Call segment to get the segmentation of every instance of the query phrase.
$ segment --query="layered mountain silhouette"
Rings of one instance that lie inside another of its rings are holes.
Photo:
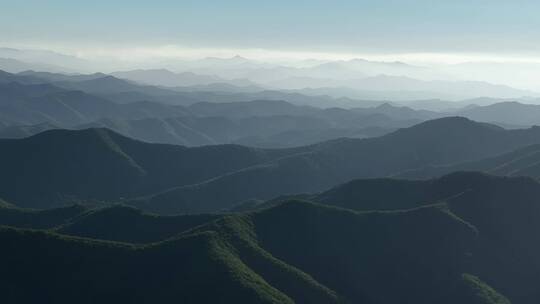
[[[205,86],[207,91],[210,88],[214,88],[215,91],[219,91],[220,84],[222,89],[226,87],[233,88],[238,88],[240,92],[242,88],[247,89],[247,87],[252,87],[251,90],[263,90],[257,87],[256,84],[246,79],[234,79],[230,80],[212,75],[202,75],[191,72],[187,72],[175,73],[165,69],[155,69],[151,70],[137,70],[118,72],[111,73],[111,75],[121,79],[125,79],[148,85],[172,87],[198,87],[202,90]]]
[[[387,37],[374,37],[369,49],[386,51],[369,57],[389,58],[396,55],[419,63],[374,61],[359,58],[331,59],[352,54],[324,53],[348,33],[326,39],[326,46],[316,52],[246,48],[235,44],[258,30],[239,32],[221,29],[213,47],[193,49],[168,44],[154,49],[150,43],[136,48],[104,44],[79,50],[71,43],[72,56],[49,50],[0,48],[0,304],[92,304],[99,303],[168,304],[539,304],[540,298],[540,94],[536,82],[540,63],[499,52],[497,62],[449,63],[467,57],[487,60],[486,54],[426,53],[393,51]],[[232,19],[220,12],[213,14],[237,27],[246,21],[266,22],[277,18],[252,18],[243,7]],[[432,48],[453,44],[461,39],[484,38],[473,30],[461,38],[449,32],[430,42]],[[28,27],[23,34],[7,38],[8,43],[40,44],[63,33],[51,33],[34,43]],[[291,37],[309,46],[349,21],[345,21],[316,35]],[[253,46],[275,44],[276,28],[260,32]],[[380,31],[421,29],[395,12],[406,29],[386,24]],[[181,25],[197,22],[209,29],[207,18],[177,15]],[[99,31],[109,31],[109,40],[123,31],[110,31],[103,22],[115,13],[94,20]],[[188,58],[212,53],[224,55],[236,49],[251,56]],[[331,13],[307,17],[323,23],[335,17]],[[423,29],[408,38],[419,49]],[[188,43],[193,37],[189,30],[177,35]],[[140,29],[162,36],[166,34],[140,24]],[[368,5],[378,18],[383,21],[383,11]],[[184,13],[193,15],[204,11],[193,6]],[[83,9],[76,17],[85,17],[93,11]],[[292,24],[291,14],[279,21]],[[237,40],[223,45],[229,34]],[[422,25],[433,23],[437,18],[427,18]],[[54,25],[69,24],[59,17]],[[262,17],[274,10],[267,6]],[[156,12],[139,10],[138,15]],[[304,23],[297,34],[308,29]]]
[[[445,118],[427,122],[380,137],[367,139],[342,139],[291,149],[257,149],[234,145],[221,145],[196,148],[146,143],[130,139],[105,129],[90,129],[78,131],[52,130],[27,138],[0,141],[0,151],[2,166],[0,197],[24,207],[48,207],[80,199],[120,201],[159,213],[187,213],[212,212],[229,209],[236,204],[251,198],[269,199],[278,195],[320,191],[356,178],[384,177],[430,165],[435,166],[477,160],[500,154],[538,142],[540,138],[538,129],[507,130],[491,125],[478,123],[462,118]]]
[[[102,74],[70,75],[28,71],[17,74],[3,73],[4,79],[0,81],[0,135],[4,138],[17,138],[35,134],[43,130],[59,128],[82,129],[92,127],[106,127],[127,136],[150,142],[177,144],[191,146],[231,143],[273,148],[299,146],[341,137],[359,138],[383,134],[400,127],[410,126],[432,116],[425,112],[390,106],[350,110],[335,108],[323,109],[307,106],[296,105],[280,100],[254,100],[247,102],[228,102],[220,103],[198,102],[186,107],[160,103],[162,96],[176,96],[176,92],[154,93],[145,86],[134,84]],[[134,95],[135,100],[125,103],[121,95]],[[407,112],[403,119],[396,116],[398,112]]]
[[[426,166],[416,169],[405,171],[395,175],[395,177],[411,179],[423,179],[440,176],[452,172],[461,170],[478,171],[486,172],[491,174],[507,176],[528,176],[536,178],[540,178],[539,158],[540,147],[537,145],[531,145],[505,154],[476,161],[472,161],[443,166]]]
[[[520,102],[502,102],[490,105],[474,107],[462,110],[457,113],[458,115],[467,117],[474,120],[488,122],[496,122],[505,123],[509,125],[521,126],[540,125],[540,105],[518,103]]]
[[[3,93],[0,99],[0,120],[10,125],[30,125],[48,123],[64,127],[72,127],[84,123],[89,123],[102,118],[129,119],[140,119],[150,117],[175,117],[187,115],[183,108],[166,106],[158,103],[146,102],[140,102],[123,105],[112,102],[106,99],[85,93],[81,91],[70,91],[48,84],[22,84],[15,82],[0,84],[0,89]]]
[[[518,130],[507,130],[491,125],[478,123],[462,118],[444,118],[430,121],[380,137],[360,140],[348,139],[332,141],[306,147],[298,153],[237,171],[194,185],[183,186],[128,202],[138,207],[160,213],[181,212],[208,212],[213,210],[228,209],[241,202],[251,198],[268,199],[279,195],[321,191],[341,183],[357,178],[383,177],[426,166],[426,164],[437,165],[456,163],[467,160],[476,160],[503,153],[539,140],[539,134],[537,128]],[[212,206],[209,210],[205,208],[207,201]]]
[[[112,74],[118,77],[153,85],[174,87],[181,86],[215,84],[232,84],[239,87],[245,86],[254,87],[271,87],[279,90],[312,88],[317,89],[341,91],[338,97],[346,96],[352,98],[386,100],[432,99],[462,99],[488,96],[513,98],[538,95],[534,92],[494,84],[500,81],[491,75],[497,73],[484,73],[479,80],[488,80],[494,82],[466,81],[466,79],[479,79],[473,75],[487,66],[470,69],[475,63],[448,66],[446,71],[443,67],[434,68],[418,66],[400,62],[378,62],[357,58],[345,61],[307,60],[290,64],[275,64],[249,59],[239,56],[229,58],[206,58],[192,61],[180,60],[170,60],[156,64],[153,69],[118,72]],[[95,63],[78,58],[48,51],[32,50],[22,50],[1,48],[0,55],[4,60],[0,61],[0,69],[16,72],[26,69],[52,72],[65,71],[69,72],[96,69]],[[172,72],[163,68],[171,69],[179,72]],[[507,67],[512,71],[517,67]]]
[[[81,131],[52,130],[28,138],[17,140],[0,140],[1,165],[3,169],[1,174],[2,194],[5,199],[26,207],[48,207],[53,202],[60,202],[71,197],[94,199],[117,199],[163,190],[174,186],[198,183],[223,174],[288,154],[289,150],[261,150],[234,145],[212,146],[197,148],[187,148],[179,146],[150,144],[133,140],[105,129],[89,129]]]

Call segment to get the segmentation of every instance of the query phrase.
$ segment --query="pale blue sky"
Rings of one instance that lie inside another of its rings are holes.
[[[540,1],[465,0],[337,1],[312,0],[308,1],[247,1],[240,0],[218,1],[109,1],[99,0],[88,1],[48,0],[40,1],[10,0],[0,0],[0,44],[44,44],[134,46],[173,45],[197,48],[259,48],[264,49],[332,52],[363,52],[386,53],[421,52],[468,52],[534,54],[540,51]]]

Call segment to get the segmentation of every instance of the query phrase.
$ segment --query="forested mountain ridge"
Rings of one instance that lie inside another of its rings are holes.
[[[519,295],[532,285],[524,283],[521,277],[512,275],[513,284],[505,283],[504,272],[489,272],[490,267],[506,267],[510,264],[495,265],[489,260],[484,261],[485,252],[494,246],[489,239],[491,229],[483,223],[485,213],[473,211],[489,208],[482,203],[464,209],[461,201],[449,201],[447,205],[433,205],[404,211],[378,212],[370,211],[361,213],[299,201],[289,201],[259,212],[225,216],[182,232],[187,226],[177,229],[180,235],[148,246],[107,243],[63,236],[55,234],[3,228],[0,234],[3,243],[17,250],[4,253],[3,268],[13,284],[17,284],[30,269],[42,269],[53,277],[47,281],[70,287],[69,293],[48,283],[43,285],[40,296],[62,303],[78,297],[79,301],[89,301],[85,293],[79,292],[80,282],[67,283],[66,278],[74,271],[86,274],[84,279],[94,299],[113,302],[128,289],[139,290],[129,295],[134,303],[146,303],[157,298],[166,303],[182,299],[187,303],[217,303],[249,299],[250,303],[345,303],[361,301],[365,303],[394,303],[401,301],[412,301],[416,303],[509,303],[505,296],[513,296],[514,303],[534,303],[535,297]],[[9,286],[8,300],[16,296],[20,303],[31,303],[33,294],[25,294],[3,280],[3,286]],[[105,257],[116,262],[107,264],[109,276],[105,281],[97,275]],[[111,235],[133,225],[123,221],[108,230]],[[165,271],[161,268],[175,269],[169,279],[177,283],[176,287],[163,281]],[[99,221],[92,224],[81,216],[75,216],[72,223],[85,222],[95,229],[99,227]],[[217,292],[203,294],[208,286],[219,286],[228,289]],[[113,289],[108,288],[107,283],[122,278],[123,284]],[[83,264],[75,262],[69,252],[76,253],[87,262]],[[170,223],[173,218],[155,217],[156,222]],[[22,268],[17,261],[32,261]],[[189,281],[180,279],[179,274],[190,277]],[[124,234],[123,242],[132,237]],[[170,237],[169,232],[164,232],[163,237]],[[48,252],[47,256],[39,254],[44,250]],[[142,227],[151,227],[150,221]],[[141,266],[133,269],[133,263]]]
[[[49,207],[71,197],[89,199],[117,200],[122,197],[158,191],[179,185],[197,183],[225,173],[259,163],[293,151],[286,150],[263,150],[233,145],[211,146],[196,148],[158,144],[150,144],[130,139],[105,129],[88,129],[79,131],[57,130],[48,131],[25,139],[9,140],[0,140],[0,149],[2,172],[0,176],[2,183],[0,192],[8,200],[25,207]],[[206,163],[205,169],[201,164]]]
[[[124,201],[154,212],[175,213],[212,212],[231,208],[237,203],[252,198],[269,199],[278,195],[320,191],[355,178],[383,177],[429,165],[441,165],[485,158],[540,142],[540,132],[538,128],[507,130],[491,125],[473,122],[463,118],[443,118],[430,121],[377,138],[365,139],[340,139],[292,149],[257,149],[234,145],[223,145],[189,148],[180,146],[146,143],[130,139],[105,129],[91,129],[76,131],[52,130],[24,139],[0,140],[0,161],[4,169],[1,175],[0,197],[24,207],[48,207],[75,199],[93,199],[111,201]]]
[[[182,186],[160,193],[126,202],[144,209],[160,213],[207,212],[232,208],[236,204],[251,198],[268,199],[281,195],[322,191],[339,184],[358,178],[386,177],[429,164],[435,165],[456,163],[465,160],[481,159],[515,149],[540,140],[540,133],[538,128],[518,130],[507,130],[488,124],[477,123],[463,118],[444,118],[430,121],[380,137],[360,140],[346,139],[325,142],[303,148],[303,152],[291,155],[234,172],[194,185]]]

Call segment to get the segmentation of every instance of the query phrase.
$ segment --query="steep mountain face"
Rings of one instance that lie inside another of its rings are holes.
[[[288,150],[271,151],[252,149],[234,145],[212,146],[191,149],[179,146],[149,144],[133,140],[104,129],[90,129],[79,131],[55,130],[45,132],[32,137],[19,140],[0,140],[0,162],[3,169],[0,174],[1,196],[23,207],[47,207],[75,198],[81,198],[115,200],[125,197],[161,191],[174,186],[193,184],[286,154]]]
[[[142,208],[161,213],[176,212],[191,212],[192,208],[198,213],[231,208],[237,203],[251,198],[269,199],[278,195],[321,191],[341,183],[357,178],[383,177],[430,164],[436,165],[454,163],[465,160],[477,159],[505,152],[540,140],[540,132],[535,128],[523,130],[506,130],[492,125],[476,123],[463,118],[445,118],[427,122],[380,137],[360,140],[346,139],[331,141],[307,147],[294,154],[269,162],[240,170],[196,185],[180,187],[165,192],[128,202]]]

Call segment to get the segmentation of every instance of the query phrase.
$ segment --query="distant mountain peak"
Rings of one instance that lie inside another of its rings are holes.
[[[403,108],[401,107],[397,107],[388,102],[385,102],[376,107],[378,109],[388,109],[399,108]]]
[[[234,55],[236,56],[228,57],[207,57],[202,60],[219,61],[225,62],[229,61],[240,62],[245,62],[250,61],[250,60],[246,58],[239,55]]]
[[[237,55],[234,56],[230,59],[239,60],[248,60],[248,59],[237,54]]]
[[[448,123],[455,124],[453,123],[461,124],[465,123],[470,124],[476,124],[480,125],[480,123],[478,123],[467,118],[459,116],[448,116],[450,117],[445,117],[437,119],[430,120],[419,124],[413,127],[426,125],[443,124],[450,124]]]

